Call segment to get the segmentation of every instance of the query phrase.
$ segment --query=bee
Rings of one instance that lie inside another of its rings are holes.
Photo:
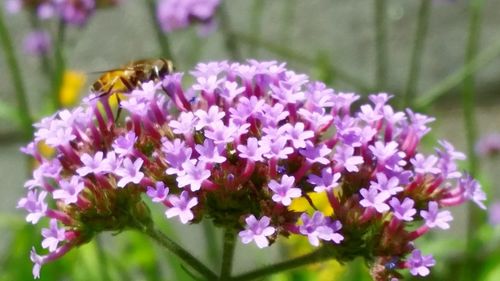
[[[103,97],[115,93],[121,93],[125,91],[130,91],[140,86],[142,82],[153,80],[160,80],[167,75],[173,73],[175,69],[172,62],[167,59],[161,58],[159,59],[147,59],[134,61],[120,68],[105,71],[91,86],[91,91],[97,94],[97,97]]]

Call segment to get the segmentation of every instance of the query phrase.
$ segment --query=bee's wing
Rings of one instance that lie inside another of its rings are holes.
[[[123,67],[119,68],[105,70],[95,71],[85,72],[90,75],[99,74],[104,74],[109,73],[123,71],[130,70],[133,68],[127,67]]]

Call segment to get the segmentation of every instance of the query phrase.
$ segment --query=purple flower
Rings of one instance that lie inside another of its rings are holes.
[[[48,54],[51,49],[51,38],[49,33],[45,31],[39,30],[41,31],[34,31],[28,34],[25,38],[23,44],[24,50],[26,54],[39,56],[43,55]]]
[[[102,151],[98,151],[93,157],[85,152],[80,158],[81,160],[84,165],[76,170],[78,174],[82,177],[92,173],[94,174],[98,174],[102,172],[103,170],[102,163],[103,165],[103,153]]]
[[[463,189],[463,194],[465,198],[471,200],[475,203],[481,208],[486,210],[486,207],[483,202],[484,201],[486,200],[486,195],[482,189],[480,184],[469,175],[464,176],[466,177],[460,179],[459,182],[459,187],[462,191]]]
[[[43,228],[41,233],[44,238],[45,238],[42,242],[42,247],[44,248],[48,248],[50,252],[54,252],[55,251],[57,247],[59,242],[61,242],[65,240],[65,229],[63,228],[58,228],[57,220],[51,218],[50,223],[50,228]]]
[[[37,196],[37,192],[33,190],[34,191],[28,191],[27,197],[22,198],[18,201],[17,208],[24,208],[28,213],[25,221],[35,224],[44,216],[47,210],[47,205],[44,200],[47,195],[47,192],[43,191]]]
[[[368,190],[365,188],[360,189],[360,193],[363,197],[363,199],[359,202],[361,206],[362,206],[366,208],[374,208],[378,211],[376,212],[382,213],[387,211],[391,208],[385,202],[389,197],[390,199],[390,195],[389,193],[385,191],[381,191],[379,192],[376,188],[372,187],[371,186]]]
[[[297,148],[297,149],[306,147],[306,140],[310,139],[314,137],[314,132],[309,130],[304,130],[305,126],[303,122],[298,122],[293,126],[289,124],[284,125],[290,140],[292,141],[293,147]]]
[[[270,86],[272,90],[271,94],[273,97],[281,102],[285,103],[296,104],[305,100],[305,95],[303,91],[297,91],[299,90],[301,85],[286,85],[289,83],[280,83],[279,87],[275,87],[274,85],[270,85]],[[297,81],[301,84],[305,83],[305,81]]]
[[[165,189],[165,184],[161,181],[157,181],[154,189],[152,186],[148,186],[147,189],[147,195],[151,198],[153,202],[162,202],[166,199],[169,192],[169,188],[167,186]]]
[[[436,152],[439,156],[438,165],[437,165],[444,177],[448,179],[459,178],[463,175],[457,171],[457,166],[455,160],[464,160],[466,156],[462,153],[454,150],[453,145],[446,141],[440,139],[439,144],[444,148],[443,152],[441,149],[436,149]]]
[[[284,120],[285,118],[289,116],[289,112],[285,110],[285,106],[280,103],[273,104],[275,105],[264,104],[262,108],[262,112],[259,116],[259,118],[265,127],[276,127],[280,121]]]
[[[179,175],[184,173],[182,166],[185,162],[189,161],[192,153],[192,149],[186,146],[184,142],[179,139],[176,139],[172,142],[165,138],[162,141],[162,150],[165,155],[165,161],[169,164],[169,168],[166,169],[166,173],[169,175],[177,174]]]
[[[155,81],[148,81],[150,82],[141,83],[140,88],[132,90],[130,94],[130,96],[135,98],[139,100],[148,101],[153,101],[155,96],[155,95],[161,87],[160,83],[156,83]]]
[[[399,179],[396,177],[391,177],[389,180],[387,177],[384,173],[376,173],[377,181],[371,181],[370,183],[370,187],[374,187],[380,191],[384,191],[388,192],[391,196],[396,194],[404,190],[404,188],[400,186],[399,185]]]
[[[328,165],[331,161],[325,157],[330,154],[332,150],[328,148],[325,144],[315,145],[311,142],[309,140],[306,144],[306,148],[301,150],[300,149],[300,154],[304,156],[310,163],[319,163],[324,165]]]
[[[329,218],[325,218],[323,214],[316,210],[311,218],[305,213],[302,214],[300,218],[302,220],[302,224],[299,228],[299,232],[304,235],[307,235],[309,241],[311,245],[315,246],[319,246],[319,240],[332,241],[338,245],[344,238],[341,234],[335,232],[341,229],[342,225],[339,221],[331,222]]]
[[[415,276],[419,275],[423,277],[427,276],[430,272],[429,267],[433,267],[435,265],[435,261],[431,254],[429,255],[423,256],[420,250],[416,249],[412,251],[411,256],[408,260],[407,263],[410,270],[410,273],[414,276]]]
[[[260,219],[258,221],[254,215],[250,215],[245,219],[246,225],[247,223],[245,230],[239,232],[239,236],[244,244],[247,244],[253,241],[256,243],[259,248],[263,248],[268,246],[269,242],[267,236],[273,235],[276,231],[275,227],[269,226],[270,222],[270,217],[264,216]]]
[[[411,164],[414,165],[415,172],[418,174],[427,174],[425,173],[437,174],[441,173],[441,170],[435,166],[437,163],[438,159],[436,156],[432,155],[428,156],[427,158],[421,154],[420,153],[414,156],[414,158],[410,160]]]
[[[209,178],[211,174],[209,170],[206,169],[206,165],[204,162],[200,161],[196,164],[190,161],[188,161],[184,163],[183,162],[182,166],[184,173],[178,176],[177,179],[178,186],[181,187],[190,186],[191,191],[198,191],[201,187],[202,183]]]
[[[65,205],[67,205],[72,203],[76,203],[78,199],[78,196],[85,187],[85,185],[81,178],[75,175],[76,176],[72,176],[70,181],[62,180],[59,182],[60,188],[54,191],[53,194],[53,199],[62,199]]]
[[[198,198],[194,197],[189,198],[189,193],[186,191],[182,191],[181,196],[171,195],[167,198],[173,206],[167,210],[166,210],[165,214],[167,218],[171,218],[175,216],[179,216],[180,221],[184,224],[188,223],[190,221],[194,218],[194,214],[191,210],[194,206],[198,205]]]
[[[46,144],[51,147],[55,148],[59,146],[64,146],[75,139],[76,139],[76,137],[73,133],[73,129],[68,127],[55,127],[51,133],[45,141]]]
[[[131,155],[133,155],[132,154],[134,150],[134,146],[136,143],[138,138],[137,137],[133,131],[130,131],[125,134],[120,136],[115,139],[112,145],[114,151],[117,155],[121,157],[125,157]]]
[[[203,110],[199,110],[194,113],[194,114],[198,119],[196,126],[195,125],[196,130],[200,130],[206,127],[210,127],[211,125],[222,121],[222,119],[225,115],[225,112],[221,111],[219,111],[219,107],[217,106],[211,106],[208,111]]]
[[[344,145],[342,146],[337,148],[336,152],[333,157],[333,158],[336,162],[336,167],[341,167],[345,168],[348,172],[358,172],[359,170],[358,165],[363,164],[364,162],[363,157],[359,156],[354,156],[354,148],[350,146]]]
[[[149,108],[148,107],[149,105],[149,101],[139,98],[133,96],[121,102],[120,103],[120,107],[124,109],[130,113],[131,115],[143,117],[147,116]]]
[[[178,29],[186,28],[190,23],[199,22],[206,26],[210,23],[219,4],[219,0],[162,0],[158,2],[157,11],[157,19],[165,32],[169,33]]]
[[[229,108],[230,115],[234,123],[238,125],[242,125],[246,123],[249,117],[256,117],[261,115],[262,109],[265,101],[257,99],[254,95],[249,99],[246,97],[240,97],[238,101],[239,102],[236,108]]]
[[[34,264],[33,266],[32,273],[35,279],[39,279],[40,277],[40,272],[41,266],[45,263],[45,259],[44,256],[41,256],[37,254],[34,247],[33,247],[30,253],[30,259],[33,263]]]
[[[234,135],[237,129],[234,126],[230,126],[226,127],[222,122],[218,122],[218,123],[212,125],[211,130],[205,131],[205,136],[208,138],[213,140],[215,144],[219,145],[220,144],[226,144],[234,141]]]
[[[85,24],[90,16],[94,12],[95,6],[95,0],[88,0],[66,1],[57,1],[55,5],[58,12],[60,16],[66,23],[74,25],[81,26]]]
[[[5,2],[5,6],[4,6],[7,13],[14,14],[18,13],[22,8],[22,4],[21,0],[6,0]]]
[[[369,105],[364,105],[360,107],[361,112],[358,114],[359,118],[370,124],[375,122],[383,118],[384,116],[375,110]]]
[[[193,133],[193,130],[197,125],[198,120],[192,112],[183,112],[179,115],[178,120],[173,120],[169,122],[169,126],[172,128],[174,133],[177,134],[188,134],[188,135]]]
[[[333,117],[329,115],[322,111],[323,112],[318,112],[314,111],[312,112],[307,110],[303,108],[302,108],[298,110],[298,112],[303,118],[309,122],[311,126],[310,129],[311,129],[316,132],[319,131],[323,130],[328,127],[328,125],[332,123]]]
[[[195,146],[195,150],[200,154],[199,159],[201,161],[207,163],[223,163],[226,161],[226,157],[222,156],[223,151],[221,146],[216,146],[213,141],[209,139],[205,139],[203,145],[197,145]]]
[[[109,151],[106,156],[106,158],[102,160],[101,166],[101,170],[102,172],[113,173],[121,166],[122,159],[117,159],[116,155],[114,151]]]
[[[500,225],[500,202],[497,201],[489,206],[489,223],[494,226]]]
[[[369,148],[370,150],[377,159],[379,161],[383,163],[390,158],[399,151],[397,149],[399,144],[393,141],[392,141],[386,144],[382,142],[378,141],[374,145],[370,145]]]
[[[274,201],[282,204],[285,206],[289,206],[291,203],[291,199],[296,198],[301,196],[301,189],[293,187],[295,180],[296,179],[292,176],[283,175],[281,179],[281,183],[274,180],[271,180],[268,185],[270,189],[274,192],[272,199]]]
[[[425,224],[430,228],[438,227],[442,229],[447,229],[451,226],[447,223],[453,220],[453,218],[450,212],[446,210],[440,212],[439,210],[438,203],[434,201],[430,201],[428,205],[428,211],[424,210],[420,211],[420,215],[425,219]]]
[[[317,176],[318,175],[311,174],[309,177],[308,182],[314,185],[315,185],[314,190],[316,192],[330,191],[334,188],[338,186],[339,184],[338,182],[342,174],[338,173],[333,173],[331,168],[324,168],[321,173],[321,177]]]
[[[245,158],[250,160],[254,162],[263,161],[262,155],[268,152],[270,148],[266,146],[262,146],[262,144],[266,144],[261,142],[259,146],[259,141],[255,138],[249,138],[246,145],[239,145],[238,144],[237,149],[240,153],[239,155],[241,158]]]
[[[115,171],[115,174],[120,177],[120,179],[117,184],[118,187],[125,187],[129,183],[139,184],[139,183],[144,177],[144,172],[139,172],[144,162],[141,158],[136,159],[133,163],[130,158],[125,158],[122,163],[122,166]]]
[[[245,91],[246,90],[242,87],[238,87],[238,83],[229,81],[225,81],[223,84],[224,86],[220,92],[220,96],[224,98],[227,102],[232,102],[237,96]]]
[[[270,138],[264,138],[259,141],[260,146],[263,147],[267,147],[269,148],[268,152],[264,153],[263,156],[269,159],[274,159],[272,158],[281,159],[287,159],[289,154],[290,155],[294,152],[293,148],[286,146],[287,142],[287,138],[283,136],[282,136],[275,139],[274,140]]]
[[[211,75],[207,77],[202,76],[197,78],[197,83],[192,86],[193,90],[200,91],[204,91],[210,93],[212,93],[215,89],[219,87],[219,82],[220,84],[221,80],[218,80],[216,75]]]
[[[500,134],[498,133],[493,133],[480,138],[476,145],[476,151],[481,157],[494,156],[500,154]]]
[[[394,216],[400,220],[405,221],[413,221],[413,217],[416,213],[417,212],[415,208],[414,207],[414,202],[412,199],[408,198],[404,198],[403,202],[401,203],[396,197],[392,197],[389,203],[393,209],[393,212]]]
[[[44,182],[45,183],[43,171],[41,169],[42,166],[40,166],[40,167],[34,170],[33,173],[33,178],[25,182],[24,187],[25,187],[31,190],[37,187],[41,187],[44,186]]]

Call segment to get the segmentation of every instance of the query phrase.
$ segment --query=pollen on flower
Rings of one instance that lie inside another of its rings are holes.
[[[190,73],[172,73],[158,80],[145,81],[133,90],[124,90],[120,118],[116,117],[108,97],[89,96],[79,107],[59,112],[35,124],[34,140],[22,150],[40,163],[26,183],[26,196],[19,200],[17,207],[27,211],[26,220],[31,223],[50,223],[42,232],[42,248],[48,249],[48,255],[38,255],[34,249],[31,255],[34,277],[39,276],[41,266],[62,256],[70,250],[90,240],[94,234],[104,231],[120,231],[126,228],[151,225],[151,218],[144,200],[150,200],[164,207],[166,219],[178,219],[184,224],[193,224],[210,218],[216,226],[236,232],[244,245],[253,242],[260,248],[270,246],[281,236],[302,236],[314,247],[324,247],[339,254],[341,260],[349,260],[358,256],[373,257],[372,265],[383,270],[377,274],[387,280],[396,279],[395,271],[405,268],[415,275],[427,275],[435,260],[416,251],[413,242],[433,228],[448,229],[452,214],[442,208],[461,204],[469,200],[483,208],[486,197],[477,181],[457,169],[457,161],[466,157],[446,141],[440,141],[435,153],[427,155],[418,151],[418,144],[429,131],[428,124],[434,119],[408,110],[404,112],[395,111],[388,103],[391,96],[384,93],[369,96],[370,103],[355,108],[351,105],[360,98],[356,94],[336,92],[320,82],[312,81],[306,76],[286,69],[285,64],[251,60],[247,63],[213,62],[199,64]],[[401,261],[396,268],[384,266],[395,257]],[[45,145],[53,149],[53,154],[44,154],[41,150]]]

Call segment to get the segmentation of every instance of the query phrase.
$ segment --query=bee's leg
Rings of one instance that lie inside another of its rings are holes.
[[[158,66],[154,66],[153,68],[153,72],[152,76],[155,76],[150,78],[152,79],[150,80],[155,80],[160,79],[161,76],[159,67]]]
[[[122,109],[121,104],[120,106],[121,101],[120,97],[118,93],[115,94],[115,95],[117,102],[117,112],[114,122],[115,120],[115,124],[118,119],[122,111]]]

